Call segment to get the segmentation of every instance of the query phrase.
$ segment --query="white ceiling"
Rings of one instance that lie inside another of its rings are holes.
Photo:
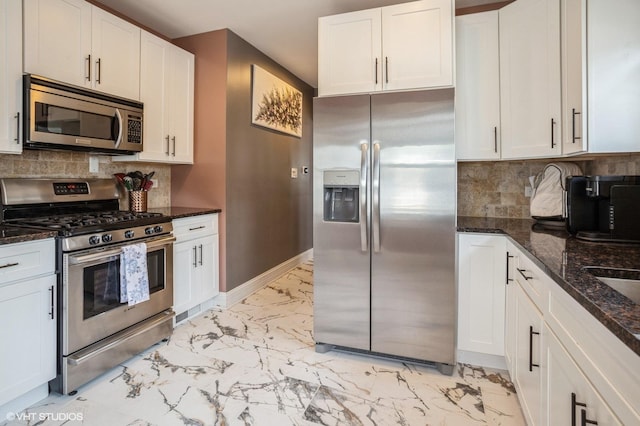
[[[172,39],[219,29],[228,28],[313,87],[317,87],[317,17],[383,6],[406,2],[402,0],[180,0],[98,0],[99,2]],[[497,0],[456,0],[456,8],[481,4],[492,3]]]

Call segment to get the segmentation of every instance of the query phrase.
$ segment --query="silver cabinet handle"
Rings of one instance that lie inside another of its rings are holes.
[[[174,136],[172,137],[173,147],[172,156],[174,156],[175,158],[176,148],[176,137]]]
[[[49,289],[51,296],[50,300],[51,300],[50,310],[49,315],[51,320],[55,319],[55,295],[54,286],[51,286]]]
[[[85,77],[87,81],[91,81],[91,54],[89,54],[86,58],[88,72],[86,77]]]
[[[194,268],[197,267],[197,246],[193,246],[193,264]]]
[[[368,249],[368,227],[367,204],[368,198],[367,194],[368,188],[367,189],[368,175],[368,143],[361,143],[361,159],[360,182],[360,212],[361,250],[365,253]]]
[[[14,140],[15,140],[17,144],[20,144],[19,136],[20,134],[20,112],[17,112],[15,117],[16,119],[16,136]]]
[[[189,231],[200,230],[198,229],[203,229],[207,226],[201,225],[203,226],[198,226],[193,228],[189,228]]]
[[[378,83],[378,59],[376,56],[375,61],[375,85],[379,84]]]
[[[203,263],[203,246],[201,243],[199,246],[200,256],[199,263],[202,267]]]
[[[165,138],[167,146],[166,153],[167,156],[170,155],[170,143],[169,141],[170,137],[168,134]]]
[[[385,56],[385,83],[388,84],[389,82],[389,72],[388,61],[388,57]]]
[[[101,84],[101,60],[99,57],[98,60],[96,62],[96,83]]]
[[[498,151],[498,145],[497,130],[497,126],[494,126],[494,152],[497,153]]]
[[[575,108],[573,108],[572,111],[572,143],[575,143],[576,141],[582,139],[580,138],[582,137],[576,136],[576,115],[580,115],[582,113],[578,112],[577,112]]]
[[[551,148],[555,148],[554,131],[555,125],[555,121],[552,117],[551,120]]]
[[[527,271],[524,269],[516,268],[517,270],[525,280],[532,280],[533,278],[534,277],[524,275],[526,274],[523,273]]]
[[[15,262],[13,263],[9,263],[0,266],[0,269],[5,268],[7,268],[17,266],[19,265],[19,262]]]
[[[373,148],[373,159],[372,182],[372,199],[373,203],[372,210],[372,228],[373,252],[380,252],[381,243],[380,240],[380,144],[376,142]]]

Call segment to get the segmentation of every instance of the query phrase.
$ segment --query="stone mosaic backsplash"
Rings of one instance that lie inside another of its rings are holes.
[[[156,171],[153,179],[158,181],[158,186],[151,189],[148,195],[148,208],[166,207],[170,205],[171,183],[171,167],[166,164],[126,162],[113,162],[111,156],[105,155],[95,155],[99,160],[99,173],[89,173],[89,153],[66,151],[55,151],[25,150],[21,155],[12,155],[8,154],[0,155],[0,177],[37,177],[56,178],[60,177],[67,178],[112,178],[114,173],[139,170],[145,173]],[[128,199],[124,192],[121,201],[121,209],[128,209]]]
[[[547,163],[561,161],[570,161],[579,165],[587,175],[631,175],[640,174],[640,154],[627,154],[621,155],[590,157],[578,157],[559,159],[488,162],[458,162],[458,182],[457,207],[459,216],[514,218],[530,218],[529,205],[530,198],[525,197],[525,186],[529,184],[529,176],[535,175],[541,171]]]
[[[529,177],[541,171],[546,164],[555,161],[573,161],[580,165],[586,174],[640,174],[640,154],[628,154],[624,155],[592,157],[587,158],[579,157],[551,160],[530,160],[491,162],[458,162],[458,215],[478,217],[529,218],[529,198],[524,196],[524,189]],[[155,171],[154,179],[160,184],[149,192],[148,208],[166,207],[171,205],[171,166],[163,164],[124,162],[113,162],[110,156],[97,156],[99,160],[99,173],[89,173],[89,154],[81,152],[25,150],[22,155],[0,155],[0,177],[35,177],[100,178],[112,177],[114,173],[139,170],[145,173]],[[127,208],[128,200],[124,196],[120,204],[123,209]]]

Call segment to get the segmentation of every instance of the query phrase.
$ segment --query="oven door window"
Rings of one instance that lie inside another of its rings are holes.
[[[120,257],[116,256],[107,261],[96,265],[88,266],[83,269],[84,300],[83,307],[83,318],[87,319],[116,308],[127,303],[119,301],[120,293]],[[149,281],[149,292],[152,294],[165,288],[165,261],[164,250],[156,250],[147,253],[147,262]]]

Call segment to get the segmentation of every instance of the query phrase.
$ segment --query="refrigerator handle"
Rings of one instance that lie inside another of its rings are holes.
[[[361,237],[361,249],[364,253],[368,251],[368,243],[367,232],[368,228],[367,211],[367,196],[368,166],[368,143],[361,143],[361,159],[360,182],[360,215]]]
[[[372,210],[372,214],[373,252],[380,252],[380,144],[376,142],[373,147],[373,159],[372,182],[372,199],[373,203]]]

